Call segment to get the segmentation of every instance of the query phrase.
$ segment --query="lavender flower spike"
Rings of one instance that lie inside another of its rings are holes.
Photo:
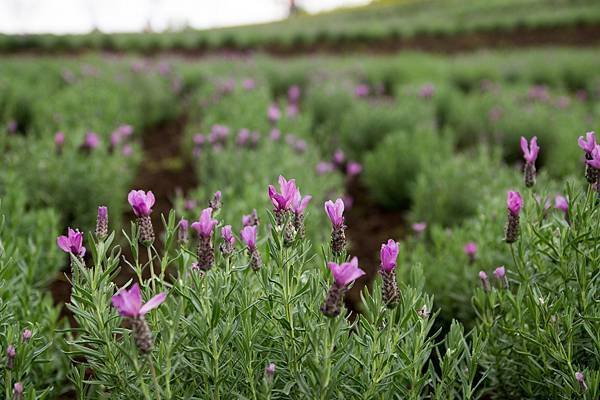
[[[537,137],[533,137],[529,143],[527,141],[524,137],[521,137],[521,141],[520,143],[524,158],[526,162],[524,168],[524,175],[525,185],[528,187],[532,187],[535,183],[536,175],[536,171],[535,162],[537,158],[540,149],[537,143]]]
[[[313,196],[309,195],[302,197],[302,196],[299,190],[296,190],[292,204],[291,208],[294,214],[293,226],[299,238],[305,238],[304,212]]]
[[[23,399],[24,385],[20,382],[16,382],[13,387],[13,400],[21,400]]]
[[[581,388],[584,392],[588,390],[588,387],[585,380],[585,376],[583,372],[579,371],[578,370],[575,374],[575,378],[579,383]]]
[[[222,206],[222,195],[221,191],[216,191],[213,195],[212,199],[209,202],[209,207],[215,212],[217,212]]]
[[[179,221],[178,228],[178,241],[180,245],[184,246],[188,243],[189,237],[189,221],[183,218]]]
[[[268,194],[274,207],[274,212],[277,225],[282,226],[285,219],[285,215],[290,208],[296,192],[295,179],[286,180],[283,176],[279,176],[279,180],[280,192],[278,192],[273,185],[269,185],[268,190]]]
[[[508,219],[505,231],[505,241],[508,243],[514,243],[518,239],[520,228],[520,219],[519,215],[522,205],[523,201],[520,193],[513,191],[509,191],[507,195],[507,203]]]
[[[197,232],[199,239],[197,251],[198,263],[199,268],[204,271],[207,271],[211,269],[213,265],[215,257],[212,242],[212,236],[214,228],[217,225],[218,221],[212,218],[212,208],[207,208],[202,211],[199,221],[195,222],[190,226]]]
[[[586,177],[587,181],[591,184],[595,184],[598,180],[598,170],[587,162],[593,159],[593,153],[597,145],[595,134],[593,131],[586,133],[586,138],[580,137],[578,139],[578,144],[581,149],[585,151],[586,167]]]
[[[351,261],[340,264],[329,262],[328,267],[331,271],[334,278],[334,281],[329,290],[325,301],[320,308],[322,313],[329,317],[335,317],[339,315],[341,311],[341,304],[344,296],[348,289],[349,285],[366,273],[358,267],[358,260],[355,256]]]
[[[494,271],[494,274],[495,278],[502,282],[505,288],[509,288],[509,283],[507,278],[506,275],[506,270],[504,266],[499,266],[501,267],[497,267]]]
[[[141,292],[138,284],[136,283],[128,290],[123,288],[116,293],[112,298],[112,305],[118,310],[120,315],[131,319],[134,339],[139,351],[143,354],[147,354],[151,351],[153,346],[152,333],[144,318],[145,314],[157,307],[164,302],[166,296],[165,292],[160,293],[152,298],[143,305],[142,302]]]
[[[487,273],[483,272],[485,271],[480,271],[478,275],[479,275],[480,280],[481,280],[484,291],[489,292],[490,290],[490,285]]]
[[[14,369],[14,361],[16,357],[16,350],[14,346],[12,345],[8,345],[6,351],[7,359],[7,363],[6,368],[10,370]]]
[[[233,253],[236,240],[233,234],[231,225],[225,225],[221,230],[221,234],[223,241],[220,246],[221,253],[226,257],[230,256]]]
[[[344,210],[344,204],[343,200],[338,198],[334,204],[331,200],[326,201],[324,206],[327,214],[332,224],[331,247],[333,254],[337,256],[341,255],[343,253],[346,244],[344,218],[343,214]]]
[[[255,225],[253,226],[246,226],[242,229],[241,233],[242,241],[246,244],[248,253],[250,258],[250,266],[256,273],[261,267],[262,262],[260,254],[257,249],[256,245],[257,241],[257,226]]]
[[[383,301],[388,308],[393,308],[397,305],[399,298],[399,293],[397,285],[396,278],[394,271],[396,267],[396,264],[399,251],[399,247],[398,243],[391,239],[384,244],[382,244],[380,252],[380,259],[381,265],[380,272],[383,282],[382,295]]]
[[[108,235],[108,211],[106,206],[99,206],[98,208],[96,226],[95,235],[97,239],[101,241],[105,240]]]
[[[131,190],[128,195],[128,201],[132,208],[137,218],[137,222],[139,233],[139,239],[142,244],[149,247],[154,241],[155,237],[150,215],[152,208],[155,203],[155,197],[151,191],[145,192],[141,190]]]
[[[63,146],[64,148],[65,139],[65,135],[64,133],[59,131],[55,134],[54,138],[54,142],[57,155],[58,154],[62,154]]]
[[[74,230],[68,227],[68,232],[67,236],[62,235],[57,238],[57,244],[64,252],[72,254],[81,260],[87,251],[83,245],[83,234],[77,230]]]
[[[252,213],[247,215],[243,215],[242,220],[242,224],[244,227],[247,226],[258,226],[259,224],[259,220],[258,215],[256,209],[253,209]]]
[[[473,242],[466,243],[463,250],[469,259],[469,263],[473,264],[475,261],[475,259],[477,251],[477,244]]]

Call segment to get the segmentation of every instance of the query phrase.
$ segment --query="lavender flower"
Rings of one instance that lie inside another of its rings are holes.
[[[299,190],[296,190],[292,203],[291,208],[294,214],[293,226],[299,238],[304,238],[305,236],[304,213],[305,209],[312,198],[311,194],[303,197],[302,196]]]
[[[598,168],[594,167],[595,166],[589,164],[589,161],[593,159],[593,153],[597,145],[594,131],[586,132],[586,138],[581,137],[581,135],[578,139],[578,144],[581,149],[585,151],[586,167],[586,178],[589,184],[595,184],[598,180]]]
[[[384,244],[382,244],[380,252],[380,261],[381,263],[380,272],[383,281],[382,296],[384,304],[389,308],[394,308],[397,304],[399,300],[399,293],[397,285],[396,278],[394,271],[396,267],[396,264],[399,251],[399,247],[398,243],[391,239]]]
[[[199,219],[199,221],[193,223],[191,226],[197,233],[199,237],[197,252],[198,262],[199,268],[203,271],[207,271],[211,269],[215,259],[213,246],[212,245],[212,236],[214,228],[217,225],[218,221],[212,218],[212,208],[209,207],[203,210]]]
[[[242,218],[242,224],[244,227],[249,226],[258,226],[259,224],[259,220],[258,215],[256,209],[253,209],[252,213],[247,215],[243,215]]]
[[[328,317],[335,317],[340,314],[343,297],[347,291],[349,286],[357,279],[366,274],[364,271],[358,267],[358,260],[355,256],[351,261],[340,264],[329,262],[327,267],[331,270],[334,280],[329,290],[325,301],[321,307],[321,312]]]
[[[427,223],[425,222],[417,222],[412,224],[412,229],[419,238],[425,231],[427,227]]]
[[[346,161],[344,152],[340,149],[336,149],[333,155],[332,160],[334,164],[338,167],[343,169]]]
[[[14,361],[16,357],[16,348],[12,345],[8,345],[6,350],[7,360],[7,364],[6,368],[10,370],[14,369]]]
[[[62,154],[63,149],[65,141],[65,135],[64,133],[59,131],[55,134],[54,139],[55,149],[57,154]]]
[[[519,215],[522,207],[523,201],[521,196],[519,192],[509,191],[507,195],[507,203],[508,219],[505,231],[505,241],[508,243],[514,243],[518,239],[520,228],[519,223],[520,219]]]
[[[94,150],[99,146],[100,142],[100,140],[97,134],[93,132],[88,132],[85,136],[84,141],[81,146],[82,150],[87,151],[85,152],[90,152]]]
[[[68,232],[67,236],[62,235],[57,238],[57,244],[64,252],[69,253],[80,259],[85,255],[86,249],[83,245],[83,234],[77,230],[74,230],[68,227]]]
[[[290,207],[296,192],[296,187],[294,179],[287,180],[282,176],[280,174],[279,179],[280,192],[278,192],[273,185],[269,185],[268,190],[268,194],[274,207],[274,212],[277,225],[282,226],[284,222],[285,216]]]
[[[188,220],[182,218],[179,223],[178,226],[178,241],[180,245],[184,246],[188,243],[189,237],[189,224]]]
[[[430,99],[434,96],[435,92],[435,87],[432,83],[428,83],[424,85],[419,89],[418,97],[425,99]]]
[[[209,207],[216,213],[222,206],[222,195],[221,191],[216,191],[213,195],[212,199],[209,202]]]
[[[560,195],[556,195],[555,200],[555,208],[561,210],[566,216],[568,213],[569,208],[568,201],[565,196]]]
[[[468,257],[469,261],[472,265],[475,261],[475,259],[477,251],[477,244],[473,242],[466,243],[463,249],[465,253]]]
[[[362,172],[362,166],[359,162],[350,161],[347,165],[346,169],[346,173],[348,177],[354,177],[358,175]]]
[[[505,288],[509,288],[509,283],[507,278],[506,275],[506,270],[504,266],[500,266],[495,269],[493,273],[494,273],[495,278],[502,282]]]
[[[276,369],[276,365],[275,364],[271,362],[265,368],[265,379],[266,379],[268,383],[272,383],[272,381],[273,381]]]
[[[260,254],[257,249],[256,245],[257,241],[257,226],[245,226],[241,232],[241,236],[242,240],[247,247],[247,251],[250,258],[250,266],[256,273],[261,267],[262,262]]]
[[[24,343],[28,342],[31,338],[33,334],[31,330],[27,329],[24,329],[21,335],[21,338]]]
[[[251,78],[247,78],[243,80],[242,85],[242,86],[244,90],[253,90],[256,86],[255,80]]]
[[[108,235],[108,212],[106,206],[99,206],[98,208],[96,226],[95,235],[98,240],[103,241]]]
[[[359,98],[366,97],[369,95],[370,91],[370,89],[368,85],[364,84],[360,84],[355,87],[354,92],[355,96]]]
[[[482,284],[484,291],[489,292],[490,290],[490,285],[487,273],[483,272],[485,271],[480,271],[479,273],[479,277],[482,283]]]
[[[324,174],[332,172],[334,170],[334,166],[333,164],[329,162],[321,161],[316,166],[316,171],[317,175],[324,175]]]
[[[343,214],[344,210],[344,203],[342,199],[338,198],[334,204],[331,200],[326,201],[324,206],[327,214],[332,224],[331,247],[333,254],[337,256],[341,255],[343,253],[346,244],[344,218]]]
[[[575,374],[575,377],[579,384],[581,388],[584,392],[588,390],[588,387],[585,380],[585,376],[583,372],[579,371],[578,370]]]
[[[267,116],[271,124],[275,124],[280,119],[281,115],[281,113],[279,107],[275,104],[271,104],[268,109],[267,112]]]
[[[23,398],[24,387],[22,383],[20,382],[16,382],[13,387],[13,400],[22,400]]]
[[[250,137],[250,132],[248,129],[244,128],[239,131],[238,136],[236,140],[236,144],[241,147],[245,146],[247,144]]]
[[[139,351],[143,354],[149,354],[153,346],[152,333],[144,318],[145,314],[157,307],[164,302],[166,296],[165,292],[160,293],[152,298],[143,305],[142,302],[141,292],[138,284],[136,283],[128,290],[122,287],[112,298],[112,304],[118,311],[120,315],[131,319],[134,339]]]
[[[281,137],[281,132],[279,129],[275,128],[274,127],[271,131],[269,136],[272,141],[279,141]]]
[[[131,190],[128,195],[128,201],[132,208],[135,215],[136,215],[139,234],[139,239],[142,244],[149,247],[154,241],[155,237],[152,223],[150,217],[154,203],[155,205],[155,197],[151,191],[145,192],[141,190]]]
[[[221,253],[226,257],[231,255],[233,252],[236,239],[233,235],[231,225],[225,225],[221,230],[221,234],[223,241],[220,246]]]
[[[297,104],[300,99],[301,94],[301,90],[299,86],[297,85],[293,85],[288,88],[288,101],[293,104]]]
[[[534,136],[528,144],[527,139],[521,137],[520,143],[524,158],[526,162],[524,168],[524,177],[526,187],[531,187],[535,184],[536,176],[536,171],[535,162],[537,158],[540,149],[537,143],[537,137]]]

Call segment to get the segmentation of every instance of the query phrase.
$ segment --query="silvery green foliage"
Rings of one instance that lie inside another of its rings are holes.
[[[483,364],[489,369],[489,384],[497,398],[577,398],[597,399],[600,393],[600,322],[598,318],[600,307],[597,299],[600,274],[600,227],[597,222],[600,215],[594,190],[578,190],[570,186],[567,190],[569,201],[568,220],[562,212],[548,213],[542,205],[536,205],[533,195],[526,198],[527,223],[522,225],[521,238],[509,248],[513,258],[506,263],[509,281],[509,289],[497,279],[495,288],[489,294],[478,289],[473,301],[479,317],[478,329],[487,343]],[[585,375],[585,386],[576,379],[578,371]]]
[[[430,314],[433,299],[422,294],[423,277],[419,266],[413,267],[409,284],[401,284],[399,305],[390,311],[381,300],[381,283],[376,281],[372,292],[364,292],[364,313],[351,319],[343,313],[337,318],[326,318],[318,309],[326,293],[329,273],[323,261],[334,258],[323,245],[323,256],[318,256],[307,240],[298,239],[286,246],[281,230],[260,228],[258,249],[263,253],[264,266],[255,272],[248,266],[249,258],[240,246],[232,256],[225,258],[217,251],[215,267],[205,272],[192,269],[193,249],[176,244],[176,220],[173,211],[164,222],[166,230],[164,246],[160,252],[154,247],[147,249],[151,262],[141,262],[135,226],[127,237],[133,256],[132,260],[121,259],[119,247],[113,247],[114,233],[105,242],[89,243],[94,261],[87,267],[77,263],[70,307],[79,325],[69,344],[73,367],[70,376],[80,396],[87,398],[256,398],[389,398],[399,394],[404,398],[419,399],[448,393],[478,397],[478,353],[473,355],[467,345],[468,341],[480,342],[477,337],[468,338],[457,324],[447,344],[442,369],[435,369],[430,360],[437,347],[437,333],[432,330],[436,313]],[[120,266],[131,269],[136,277],[151,276],[141,281],[144,300],[161,291],[168,291],[166,302],[145,317],[155,340],[153,351],[148,356],[138,353],[130,328],[109,305],[116,288],[112,282]],[[265,366],[270,363],[276,364],[275,376],[265,376]],[[146,272],[153,264],[154,272]]]

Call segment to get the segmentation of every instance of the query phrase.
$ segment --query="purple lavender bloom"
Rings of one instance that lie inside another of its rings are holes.
[[[341,229],[344,225],[344,215],[343,217],[344,209],[344,203],[342,199],[338,198],[334,203],[330,200],[326,201],[324,207],[328,217],[330,220],[334,229]]]
[[[242,224],[244,227],[247,226],[253,226],[258,225],[259,221],[258,219],[258,215],[256,209],[253,209],[252,213],[247,215],[243,215],[242,220]]]
[[[592,152],[591,152],[590,157],[587,161],[586,159],[587,166],[588,165],[596,169],[600,169],[600,145],[596,145]]]
[[[398,243],[391,239],[389,239],[386,243],[381,245],[380,254],[381,269],[386,272],[390,272],[394,270],[396,266],[397,259],[399,252],[399,248]]]
[[[16,382],[13,387],[13,400],[19,400],[23,399],[24,385],[20,382]]]
[[[555,198],[555,208],[560,210],[566,214],[567,213],[569,208],[568,201],[565,197],[561,195],[557,195]]]
[[[504,266],[499,266],[501,267],[497,267],[494,271],[494,275],[496,278],[497,279],[502,280],[504,279],[506,274],[506,270]]]
[[[299,113],[299,108],[297,104],[290,103],[287,107],[287,116],[290,118],[295,118]]]
[[[98,206],[95,236],[100,240],[104,240],[108,235],[108,211],[106,206]]]
[[[82,147],[83,148],[89,151],[96,149],[99,145],[100,144],[100,140],[97,134],[93,132],[89,132],[87,133],[86,133]]]
[[[305,152],[307,149],[307,145],[306,141],[302,140],[303,139],[299,139],[294,143],[293,147],[296,152],[300,153],[300,154]]]
[[[178,228],[178,240],[180,244],[186,244],[188,241],[189,221],[183,218],[179,221]]]
[[[276,104],[271,104],[268,109],[267,112],[267,116],[269,120],[272,124],[276,123],[280,118],[281,116],[281,112],[279,108]]]
[[[507,208],[510,214],[514,215],[518,215],[519,214],[522,207],[523,201],[521,196],[519,192],[513,191],[509,191],[507,195]]]
[[[416,222],[418,223],[413,223],[412,226],[413,231],[418,234],[422,234],[426,229],[427,227],[427,223],[425,222]]]
[[[139,217],[143,217],[151,215],[153,205],[155,204],[155,198],[151,190],[146,193],[142,190],[131,190],[128,195],[128,201],[132,208],[135,215]]]
[[[234,236],[233,237],[232,229],[231,225],[225,225],[221,230],[221,235],[224,241],[231,245],[234,245],[236,240]]]
[[[250,132],[248,129],[244,128],[239,131],[239,132],[238,136],[236,140],[236,144],[239,146],[245,146],[247,143],[250,137]]]
[[[166,298],[166,293],[164,292],[160,293],[152,298],[144,304],[142,302],[141,292],[138,284],[136,283],[128,290],[122,287],[112,298],[112,304],[118,311],[121,316],[132,318],[138,318],[142,317],[150,311],[163,303]]]
[[[121,136],[125,138],[130,137],[134,132],[134,127],[128,124],[121,124],[117,129],[117,130],[121,135]]]
[[[293,104],[297,104],[300,99],[301,94],[301,90],[299,86],[297,85],[293,85],[289,87],[288,92],[288,101]]]
[[[61,154],[64,146],[65,140],[65,135],[64,133],[60,131],[56,133],[54,137],[54,141],[55,147],[57,154]]]
[[[252,251],[256,249],[257,237],[257,227],[255,226],[246,226],[242,229],[241,234],[241,236],[242,240],[247,247]]]
[[[201,134],[195,134],[193,137],[193,142],[196,147],[203,147],[206,142],[206,136],[205,136]]]
[[[482,285],[485,291],[490,291],[490,285],[487,273],[483,271],[480,271],[478,275],[482,283]]]
[[[191,227],[197,232],[199,236],[204,238],[209,237],[212,235],[214,228],[217,225],[218,221],[212,218],[212,208],[209,207],[203,210],[199,219],[199,221],[192,223]]]
[[[24,329],[21,335],[21,338],[23,342],[27,342],[31,339],[33,335],[32,331],[28,329]]]
[[[74,256],[81,257],[85,255],[86,250],[83,244],[83,234],[77,230],[74,230],[68,227],[68,232],[67,236],[62,235],[57,238],[57,244],[60,249],[67,253],[73,254]]]
[[[133,147],[131,144],[127,144],[123,146],[122,151],[123,156],[128,157],[130,157],[133,153]]]
[[[546,86],[542,85],[533,85],[529,90],[528,95],[528,99],[531,101],[547,102],[550,98],[550,95]]]
[[[256,86],[255,80],[251,78],[247,78],[243,80],[242,85],[245,90],[253,90]]]
[[[7,358],[7,364],[6,368],[10,370],[14,368],[14,360],[16,357],[16,349],[12,344],[7,346],[6,352]]]
[[[596,143],[595,132],[591,131],[586,133],[586,138],[584,139],[581,135],[578,139],[578,144],[581,149],[584,150],[586,154],[591,155],[596,146]]]
[[[334,166],[333,164],[329,162],[321,161],[316,166],[316,171],[317,175],[324,175],[324,174],[332,172],[334,170]]]
[[[195,200],[191,199],[186,199],[184,203],[184,206],[185,210],[190,211],[195,209],[197,204]]]
[[[271,383],[275,374],[276,369],[276,365],[275,364],[271,362],[265,368],[265,373],[266,379]]]
[[[425,99],[429,99],[433,97],[435,93],[435,87],[432,83],[428,83],[424,85],[419,89],[419,97]]]
[[[294,213],[298,215],[303,214],[308,204],[312,198],[312,196],[311,195],[307,195],[303,197],[302,196],[299,190],[296,190],[294,197],[291,204],[291,208]]]
[[[537,143],[537,138],[535,135],[528,144],[526,137],[521,137],[520,143],[524,158],[527,163],[535,163],[540,149]]]
[[[476,255],[477,251],[477,244],[474,242],[468,242],[464,247],[463,249],[465,253],[469,259],[470,263],[474,263]]]
[[[578,370],[575,374],[575,377],[576,379],[579,383],[581,388],[584,392],[588,390],[588,387],[585,380],[585,376],[583,372],[579,371]]]
[[[334,278],[335,283],[342,287],[346,287],[353,283],[357,279],[366,274],[363,270],[359,268],[358,263],[357,257],[353,257],[350,262],[346,262],[339,264],[332,262],[328,262],[327,266],[330,270]]]
[[[279,129],[275,128],[271,130],[270,135],[270,139],[273,141],[279,141],[281,137],[281,132]]]
[[[366,97],[370,94],[370,89],[368,85],[364,84],[360,84],[355,87],[354,92],[355,96],[359,98]]]
[[[357,162],[351,161],[347,164],[346,171],[347,175],[350,177],[354,177],[358,175],[362,172],[362,165]]]
[[[279,175],[279,180],[280,192],[277,192],[273,185],[269,185],[268,190],[268,194],[276,211],[284,211],[289,209],[292,201],[295,195],[296,191],[295,179],[286,180],[283,176]]]
[[[345,155],[342,149],[336,149],[333,155],[333,163],[337,166],[343,166],[345,163]]]

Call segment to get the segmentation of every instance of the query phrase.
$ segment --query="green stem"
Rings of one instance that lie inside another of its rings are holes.
[[[157,378],[153,360],[149,354],[148,357],[148,361],[150,365],[151,374],[157,397],[154,398],[162,398],[161,393],[161,389],[158,383],[158,379]]]
[[[151,246],[148,246],[147,249],[149,268],[150,266],[152,292],[153,291],[154,293],[156,289],[156,277],[154,269],[152,252],[151,251]]]

